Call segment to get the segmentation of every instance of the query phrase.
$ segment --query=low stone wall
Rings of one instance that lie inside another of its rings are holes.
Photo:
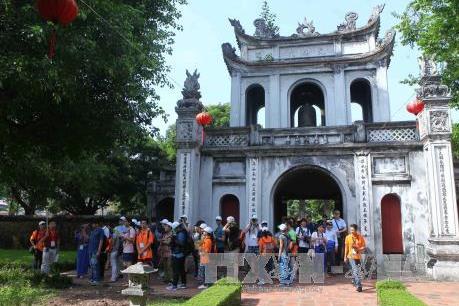
[[[45,219],[44,217],[36,216],[0,216],[0,248],[9,249],[28,249],[30,245],[29,240],[32,231],[38,228],[38,222]],[[56,221],[58,230],[61,238],[61,250],[76,250],[76,247],[74,235],[76,230],[83,224],[93,222],[94,220],[98,220],[103,224],[114,226],[118,224],[118,216],[107,216],[103,217],[99,216],[55,216],[55,217],[48,219]]]

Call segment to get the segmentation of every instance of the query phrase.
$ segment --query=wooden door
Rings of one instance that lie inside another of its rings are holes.
[[[226,222],[226,218],[229,216],[233,216],[238,224],[240,224],[239,215],[239,201],[237,197],[233,195],[230,194],[228,195],[223,196],[220,202],[220,214],[223,220],[223,224],[227,223]]]
[[[401,219],[401,207],[400,200],[398,196],[394,194],[387,194],[381,201],[381,210],[382,232],[383,250],[383,254],[403,254],[402,224]]]

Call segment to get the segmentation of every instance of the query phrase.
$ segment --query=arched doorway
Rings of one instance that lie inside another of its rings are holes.
[[[395,194],[387,194],[382,198],[381,203],[381,214],[382,232],[383,250],[383,254],[403,254],[402,224],[401,221],[401,207],[400,198]]]
[[[324,126],[326,125],[325,110],[325,104],[324,95],[321,88],[317,84],[309,82],[305,82],[297,85],[292,91],[290,97],[290,113],[291,127],[297,127]]]
[[[258,84],[254,84],[249,87],[246,91],[246,124],[247,126],[260,124],[264,128],[264,121],[265,117],[264,113],[265,105],[265,91],[263,87]]]
[[[365,122],[373,122],[372,101],[371,89],[371,85],[368,80],[364,79],[357,79],[351,82],[350,89],[351,101],[352,121],[362,120]]]
[[[302,166],[290,170],[283,174],[279,179],[274,188],[273,199],[273,218],[275,226],[281,223],[282,218],[285,216],[297,218],[302,217],[306,214],[313,218],[313,221],[318,221],[325,215],[330,219],[333,210],[336,209],[340,210],[343,218],[345,217],[343,211],[343,198],[341,190],[337,182],[330,172],[325,169],[314,166]]]
[[[225,194],[220,200],[220,214],[223,220],[224,225],[226,222],[226,218],[229,216],[233,216],[238,224],[239,224],[240,212],[240,205],[239,200],[235,195],[231,194]]]
[[[158,202],[156,206],[156,215],[157,220],[167,219],[172,222],[174,219],[174,198],[170,197],[167,197]]]

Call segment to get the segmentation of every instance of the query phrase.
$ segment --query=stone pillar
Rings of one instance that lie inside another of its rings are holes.
[[[340,65],[336,65],[333,67],[334,75],[334,102],[333,109],[329,113],[333,112],[333,115],[326,123],[331,126],[336,125],[342,125],[351,124],[350,103],[347,102],[346,93],[345,79],[344,74],[344,66]]]
[[[236,72],[232,72],[231,81],[231,103],[230,126],[232,127],[245,126],[245,122],[242,123],[241,116],[241,110],[242,106],[241,99],[241,77],[240,73]]]
[[[373,122],[386,122],[390,121],[390,104],[388,91],[387,72],[387,59],[382,59],[378,62],[378,66],[376,70],[376,74],[377,98],[373,94],[372,102],[372,106]]]
[[[199,76],[196,71],[191,75],[187,70],[187,78],[182,91],[183,99],[179,100],[175,109],[178,116],[176,123],[176,142],[178,147],[177,151],[176,168],[175,202],[174,207],[174,216],[176,220],[183,215],[187,215],[189,222],[194,222],[194,216],[198,208],[199,195],[197,191],[199,182],[200,149],[202,138],[202,127],[197,124],[195,116],[203,110],[203,105],[199,100],[201,96],[199,90],[199,84],[197,80]]]
[[[450,136],[452,128],[448,104],[451,98],[447,87],[440,84],[440,78],[432,67],[427,67],[435,64],[428,60],[424,60],[422,68],[421,88],[417,90],[418,96],[425,104],[424,110],[418,114],[420,137],[424,147],[425,164],[427,177],[427,191],[430,213],[430,234],[429,243],[426,248],[427,254],[430,258],[427,267],[427,273],[435,279],[450,280],[459,280],[459,234],[458,217]]]

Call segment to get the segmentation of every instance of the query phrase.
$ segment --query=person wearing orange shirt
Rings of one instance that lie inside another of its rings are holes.
[[[364,238],[358,231],[358,226],[355,224],[351,224],[349,228],[350,232],[345,239],[345,246],[344,261],[345,263],[349,262],[352,269],[353,283],[357,288],[357,292],[362,292],[362,286],[360,274],[360,268],[361,254],[365,251],[366,243]]]
[[[37,230],[33,231],[30,238],[30,242],[32,246],[30,249],[31,253],[33,253],[34,256],[33,267],[34,270],[40,270],[41,268],[43,256],[44,242],[47,237],[46,222],[44,221],[40,221],[39,223],[39,227]]]
[[[268,229],[267,227],[262,227],[261,234],[261,235],[258,241],[260,253],[260,256],[271,256],[275,253],[275,249],[277,245],[275,238],[273,238],[272,234]],[[271,257],[265,266],[260,265],[258,269],[266,269],[269,274],[274,268],[274,261],[272,257]],[[259,279],[259,284],[262,285],[265,283],[263,279]]]
[[[199,269],[200,279],[202,280],[202,284],[197,288],[200,289],[204,289],[208,288],[208,286],[205,281],[205,265],[208,264],[209,260],[209,256],[208,254],[213,252],[215,247],[214,242],[213,234],[213,230],[211,227],[207,226],[203,231],[203,236],[200,245],[199,249],[200,255],[200,264]]]
[[[138,255],[138,262],[142,262],[152,266],[153,253],[151,247],[154,241],[154,235],[149,229],[147,220],[143,219],[141,222],[141,227],[137,235],[136,240],[136,247]]]

